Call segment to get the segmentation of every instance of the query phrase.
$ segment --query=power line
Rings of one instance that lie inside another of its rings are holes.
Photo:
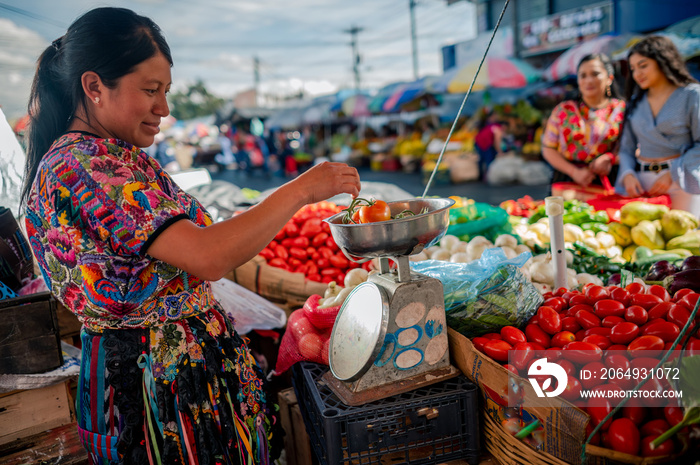
[[[16,7],[2,3],[0,3],[0,9],[4,9],[15,13],[24,16],[53,25],[59,27],[63,29],[67,29],[67,25],[61,22],[53,20],[53,19],[39,15],[35,13]]]

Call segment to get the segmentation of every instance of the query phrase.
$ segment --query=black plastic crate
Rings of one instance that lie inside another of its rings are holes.
[[[293,367],[293,385],[312,446],[320,463],[324,465],[349,464],[355,465],[376,464],[435,464],[461,459],[473,464],[478,464],[478,388],[465,377],[461,376],[395,396],[354,407],[343,404],[322,379],[329,367],[309,362],[300,362]],[[424,410],[437,412],[436,416],[421,414]]]
[[[0,374],[34,374],[48,372],[63,365],[63,361],[56,309],[56,301],[50,292],[42,292],[0,301],[0,334],[2,338],[0,342]]]

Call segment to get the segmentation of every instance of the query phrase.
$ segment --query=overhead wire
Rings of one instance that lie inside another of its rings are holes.
[[[379,68],[386,63],[395,63],[404,57],[410,57],[410,51],[399,55],[389,47],[383,47],[405,39],[408,35],[409,21],[408,0],[395,0],[397,1],[379,3],[369,2],[372,6],[382,5],[362,18],[362,25],[369,34],[365,34],[358,39],[363,46],[372,48],[372,52],[387,49],[387,53],[363,53],[364,62],[375,68]],[[303,53],[292,62],[287,61],[281,64],[274,64],[277,68],[301,70],[300,74],[307,74],[310,67],[342,65],[344,61],[340,59],[332,60],[339,55],[332,51],[349,45],[349,41],[330,39],[328,34],[324,34],[320,40],[305,40],[297,42],[283,41],[240,41],[220,40],[212,41],[182,40],[178,38],[170,39],[173,48],[184,51],[179,55],[188,55],[189,50],[204,47],[253,48],[265,50],[311,49],[328,50],[319,57],[319,53],[307,53],[316,59],[312,62],[303,61]],[[0,8],[48,24],[65,29],[68,25],[48,17],[17,7],[0,2]],[[442,16],[440,12],[432,13],[436,9],[427,7],[423,2],[418,2],[416,7],[421,9],[420,24]],[[215,7],[230,12],[236,12],[236,8],[227,3],[204,0],[198,5]],[[189,0],[172,0],[167,4],[171,8],[191,8]],[[289,57],[289,52],[283,51],[272,56],[261,56],[263,62],[276,61],[277,56]],[[355,2],[342,11],[357,12],[357,3]],[[391,28],[387,29],[387,17],[392,18]],[[426,36],[419,33],[419,40]]]
[[[475,84],[476,80],[486,58],[499,27],[502,19],[509,4],[510,0],[505,0],[504,5],[489,41],[468,89],[460,106],[442,148],[430,177],[423,193],[422,198],[425,198],[437,172],[449,142],[455,130],[462,112]]]
[[[67,25],[61,22],[41,15],[21,8],[3,3],[0,3],[0,8],[32,19],[56,26],[66,30]]]

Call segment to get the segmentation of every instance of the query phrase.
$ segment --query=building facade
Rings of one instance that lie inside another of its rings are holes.
[[[503,31],[499,49],[512,51],[511,56],[525,59],[536,66],[545,67],[565,50],[579,42],[604,34],[645,34],[658,31],[672,24],[700,14],[700,1],[696,0],[511,0],[498,28]],[[489,37],[496,25],[507,0],[472,0],[477,6],[477,27],[479,34],[476,41],[483,37]],[[452,44],[443,48],[443,70],[463,64],[465,49],[477,49],[477,42],[468,41],[468,43]]]

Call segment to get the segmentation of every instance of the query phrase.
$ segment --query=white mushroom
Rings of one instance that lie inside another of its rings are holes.
[[[514,248],[518,245],[517,240],[515,237],[509,234],[500,234],[496,239],[493,244],[497,247],[505,247]]]
[[[463,252],[460,252],[453,254],[450,259],[450,262],[455,263],[466,263],[471,262],[470,257],[467,253]]]
[[[439,243],[439,245],[447,250],[450,250],[453,245],[458,242],[460,242],[460,239],[456,236],[448,234],[444,235],[446,236],[443,236]]]
[[[467,251],[467,243],[463,241],[457,241],[459,242],[453,244],[449,249],[451,254],[461,253]]]
[[[422,251],[417,254],[411,255],[409,257],[409,261],[417,262],[419,261],[423,261],[429,259],[428,255],[424,252],[426,251]]]
[[[436,260],[446,261],[450,259],[451,255],[451,254],[448,250],[441,248],[440,249],[436,251],[431,255],[431,259]]]

